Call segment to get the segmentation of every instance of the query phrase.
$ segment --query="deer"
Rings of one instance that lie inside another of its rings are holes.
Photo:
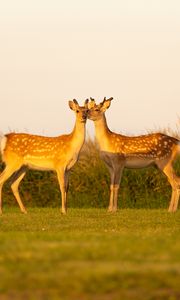
[[[76,118],[74,128],[70,134],[62,135],[55,137],[49,137],[36,135],[32,135],[27,133],[9,133],[1,136],[0,145],[2,160],[5,164],[5,167],[0,176],[0,214],[2,214],[2,191],[3,185],[8,178],[11,178],[11,189],[22,213],[27,213],[26,209],[21,200],[18,188],[28,169],[56,171],[61,193],[62,214],[66,214],[67,210],[68,175],[70,169],[74,166],[78,159],[80,151],[85,141],[85,125],[87,120],[88,106],[88,99],[85,101],[84,106],[80,106],[75,98],[73,101],[69,101],[69,108],[74,111]]]
[[[177,176],[173,168],[173,163],[180,151],[180,141],[174,137],[158,132],[145,135],[135,136],[126,136],[111,131],[108,127],[105,114],[106,110],[110,107],[113,97],[106,99],[106,96],[103,101],[97,104],[93,98],[89,98],[91,100],[88,104],[89,111],[88,112],[88,118],[94,122],[95,128],[95,134],[101,157],[108,169],[110,174],[110,196],[108,210],[110,212],[116,212],[118,205],[118,193],[124,168],[137,169],[148,167],[154,165],[165,174],[171,186],[172,190],[171,198],[168,210],[170,212],[174,212],[177,210],[180,192],[180,177]]]

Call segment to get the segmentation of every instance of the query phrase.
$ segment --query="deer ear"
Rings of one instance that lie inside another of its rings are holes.
[[[94,107],[95,105],[95,100],[94,99],[90,97],[91,102],[88,103],[88,109],[90,109]]]
[[[79,105],[76,99],[73,99],[73,101],[75,105]]]
[[[73,101],[69,101],[69,105],[70,109],[74,110],[74,111],[78,109],[79,105],[76,99],[73,99]]]
[[[107,100],[103,101],[101,109],[101,111],[105,112],[110,106],[111,104],[111,100]]]
[[[73,101],[69,101],[69,106],[71,110],[75,110],[75,103]]]
[[[88,109],[88,105],[89,99],[86,99],[84,103],[84,107]]]

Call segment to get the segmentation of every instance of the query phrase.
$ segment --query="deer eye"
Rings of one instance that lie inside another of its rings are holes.
[[[99,111],[99,109],[95,109],[95,111]]]
[[[76,110],[77,113],[79,113],[79,110]]]

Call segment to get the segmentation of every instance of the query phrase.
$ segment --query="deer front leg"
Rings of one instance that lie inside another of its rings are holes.
[[[110,195],[109,202],[108,211],[111,212],[113,211],[114,195],[114,192],[113,185],[110,185]]]
[[[118,185],[116,184],[111,184],[110,187],[110,197],[108,211],[111,212],[116,212],[117,210],[117,201],[118,197],[119,183]]]
[[[115,165],[111,167],[108,164],[108,168],[110,173],[111,180],[110,189],[110,197],[108,211],[111,212],[116,212],[118,207],[118,195],[119,187],[121,179],[124,166]]]
[[[115,170],[114,186],[114,207],[113,211],[117,211],[118,205],[118,196],[119,188],[120,184],[123,171],[124,167],[125,166],[117,166]]]
[[[60,188],[61,193],[62,205],[62,214],[66,214],[67,212],[67,195],[68,179],[67,174],[63,169],[59,169],[58,171],[57,169],[58,180]]]
[[[110,173],[111,184],[110,185],[110,195],[109,202],[108,211],[111,212],[113,211],[114,201],[114,175],[115,177],[114,171],[112,167],[108,166],[108,169]]]

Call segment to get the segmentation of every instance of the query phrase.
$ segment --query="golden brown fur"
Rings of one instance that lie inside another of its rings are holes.
[[[94,122],[97,142],[98,142],[102,158],[105,162],[110,172],[111,179],[109,211],[117,211],[117,203],[118,191],[124,167],[125,168],[143,168],[152,165],[156,165],[161,170],[162,170],[167,177],[172,187],[172,195],[169,207],[169,211],[176,211],[178,204],[180,189],[180,178],[175,175],[172,164],[177,155],[180,151],[180,142],[176,138],[160,133],[156,133],[132,137],[115,133],[109,130],[106,120],[105,111],[109,108],[112,98],[105,100],[97,105],[92,98],[88,106],[89,107],[88,118]]]
[[[66,214],[67,206],[68,174],[68,171],[71,169],[78,159],[79,153],[83,145],[85,138],[85,125],[88,111],[86,99],[84,106],[79,106],[76,100],[74,100],[69,102],[70,108],[75,112],[76,118],[75,126],[72,132],[69,134],[56,137],[47,137],[22,133],[10,133],[1,138],[1,150],[2,158],[6,166],[0,177],[0,212],[2,212],[2,205],[1,194],[3,185],[6,180],[14,174],[13,178],[14,180],[11,187],[14,195],[19,205],[22,212],[26,212],[24,205],[23,205],[18,191],[18,187],[26,172],[27,168],[42,170],[53,170],[57,172],[58,179],[60,187],[62,199],[62,213]]]

